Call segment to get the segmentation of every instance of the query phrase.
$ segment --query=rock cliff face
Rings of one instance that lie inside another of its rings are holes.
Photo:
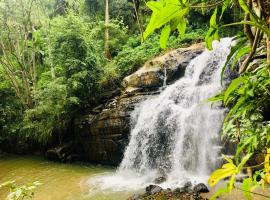
[[[202,44],[197,44],[187,48],[181,48],[174,50],[168,52],[147,62],[137,71],[124,79],[122,83],[122,88],[121,95],[117,96],[110,100],[105,104],[99,106],[91,111],[88,115],[82,116],[75,121],[75,130],[80,145],[84,152],[84,158],[92,162],[104,164],[116,165],[121,161],[126,145],[127,145],[130,131],[130,115],[137,103],[139,103],[150,95],[158,94],[162,86],[169,84],[182,77],[185,71],[186,67],[192,59],[202,52],[204,48]]]

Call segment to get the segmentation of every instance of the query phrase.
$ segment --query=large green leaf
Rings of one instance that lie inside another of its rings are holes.
[[[183,38],[185,34],[186,28],[186,22],[185,18],[181,18],[177,27],[180,37]]]
[[[214,200],[221,196],[223,194],[228,193],[228,189],[226,188],[221,188],[215,192],[211,197],[210,200]]]
[[[160,37],[160,47],[163,49],[165,49],[167,45],[167,42],[169,38],[171,30],[170,25],[166,25],[168,26],[165,26],[162,30]]]
[[[205,38],[206,43],[206,47],[210,50],[214,49],[212,48],[212,44],[214,40],[219,40],[218,26],[217,23],[217,7],[211,17],[210,22],[210,27]]]
[[[224,4],[223,2],[222,11],[220,17],[220,21],[224,13],[230,4],[231,2],[231,0],[225,0]]]
[[[241,162],[237,167],[238,173],[240,173],[240,172],[243,168],[246,163],[250,158],[252,155],[252,153],[250,153],[246,155],[242,158]]]
[[[147,6],[153,11],[150,21],[143,35],[145,39],[157,29],[161,28],[163,26],[172,21],[174,21],[173,23],[172,29],[173,29],[178,26],[177,22],[179,22],[180,23],[182,18],[188,13],[189,9],[189,7],[184,4],[183,5],[177,0],[167,0],[165,1],[153,1],[147,2]]]
[[[237,40],[237,44],[231,48],[230,54],[228,55],[225,63],[222,69],[221,76],[222,77],[223,77],[228,64],[232,59],[234,57],[235,53],[239,51],[240,48],[241,50],[241,48],[247,41],[247,40],[246,36],[239,36],[234,39]],[[223,78],[222,78],[221,79],[221,85],[223,85]]]
[[[236,174],[237,170],[237,167],[233,164],[232,160],[231,162],[227,163],[222,166],[222,168],[218,169],[212,173],[208,181],[208,183],[210,186],[214,186],[215,185],[221,180],[227,177],[229,177],[235,174]]]
[[[253,185],[252,179],[251,178],[248,178],[244,179],[244,180],[242,184],[242,189],[243,193],[247,199],[248,200],[252,200],[251,192],[251,188]]]
[[[251,13],[251,11],[246,2],[246,0],[238,0],[240,6],[245,12],[250,13]]]
[[[242,45],[241,49],[240,47],[236,53],[235,52],[234,58],[231,65],[231,69],[233,69],[238,61],[246,54],[250,52],[252,49],[250,45],[248,43],[248,45],[243,47]]]
[[[233,80],[226,91],[225,90],[224,97],[224,103],[227,104],[227,101],[231,93],[235,91],[239,86],[240,84],[244,82],[245,78],[242,76],[239,77]]]

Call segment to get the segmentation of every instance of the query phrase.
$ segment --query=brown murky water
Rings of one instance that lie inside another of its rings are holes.
[[[104,173],[112,172],[115,170],[108,167],[94,166],[83,164],[64,164],[51,162],[38,157],[20,157],[11,155],[7,155],[0,158],[0,183],[11,180],[15,180],[20,185],[31,182],[38,181],[42,183],[35,192],[34,200],[120,200],[125,199],[131,194],[125,193],[109,193],[97,192],[91,194],[91,189],[88,182],[90,177]],[[0,200],[4,199],[7,195],[8,191],[4,189],[0,189]]]

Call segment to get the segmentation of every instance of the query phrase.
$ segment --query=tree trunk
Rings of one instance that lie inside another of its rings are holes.
[[[105,0],[105,28],[104,43],[104,55],[106,59],[110,59],[111,57],[109,47],[109,27],[108,29],[109,21],[109,0]]]

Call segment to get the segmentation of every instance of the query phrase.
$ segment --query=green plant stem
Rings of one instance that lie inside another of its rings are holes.
[[[270,197],[270,196],[269,196],[255,192],[244,190],[240,188],[236,187],[235,187],[236,189],[246,192],[250,192],[248,193],[254,194],[260,196],[265,197],[269,199]]]
[[[240,25],[244,25],[246,24],[254,26],[258,28],[263,31],[266,35],[270,37],[270,29],[261,24],[249,21],[240,21],[242,22],[238,22],[227,24],[220,26],[220,28],[228,27],[231,26]]]
[[[198,5],[193,5],[189,7],[191,8],[213,8],[219,5],[220,5],[226,1],[223,0],[218,2],[217,2],[213,4],[203,5],[204,4]]]

